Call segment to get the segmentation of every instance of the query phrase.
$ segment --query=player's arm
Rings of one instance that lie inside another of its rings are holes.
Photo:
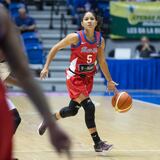
[[[11,70],[12,70],[16,77],[19,81],[20,84],[28,94],[29,96],[33,101],[42,115],[46,117],[46,119],[48,115],[50,118],[50,113],[49,109],[45,108],[45,106],[49,106],[48,105],[39,87],[33,78],[28,65],[28,62],[22,48],[22,44],[20,39],[19,36],[10,20],[10,19],[7,13],[5,11],[3,14],[3,25],[4,23],[6,27],[6,31],[3,37],[4,37],[0,44],[2,48],[4,54],[7,61],[10,66]],[[1,7],[0,9],[1,11]]]
[[[47,60],[45,64],[45,68],[48,68],[49,65],[54,58],[57,52],[62,49],[65,48],[70,45],[75,44],[78,42],[78,37],[76,33],[72,33],[68,35],[63,39],[55,45],[53,46],[49,53],[47,57]]]
[[[112,77],[111,77],[107,62],[106,63],[105,53],[104,55],[105,42],[103,38],[102,37],[102,42],[100,47],[98,49],[98,54],[97,59],[100,67],[105,77],[105,78],[108,82],[108,90],[115,90],[115,82],[113,82]]]
[[[21,86],[18,80],[12,76],[10,74],[5,80],[4,82],[8,84],[15,85],[13,86],[21,87]]]
[[[49,66],[51,62],[54,58],[57,52],[62,49],[68,47],[66,46],[75,45],[79,42],[77,41],[79,41],[78,36],[76,33],[73,33],[69,34],[63,39],[59,42],[53,46],[48,55],[47,58],[46,62],[42,71],[41,70],[41,74],[40,76],[42,80],[44,78],[47,77],[48,73]]]
[[[45,120],[49,128],[49,130],[51,142],[59,152],[66,151],[68,151],[70,146],[70,142],[67,136],[56,124],[52,117],[50,109],[45,97],[44,96],[42,91],[38,85],[38,84],[34,79],[29,69],[28,63],[26,58],[23,52],[22,45],[19,37],[14,29],[10,19],[6,11],[4,9],[3,12],[1,6],[0,8],[0,23],[1,21],[0,26],[4,24],[5,28],[7,32],[4,32],[0,45],[1,46],[6,59],[7,60],[10,67],[13,72],[18,80],[19,80],[20,84],[27,93],[32,101],[35,105],[37,109],[41,114]]]

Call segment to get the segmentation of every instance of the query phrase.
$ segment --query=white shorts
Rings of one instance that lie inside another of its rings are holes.
[[[10,99],[6,98],[9,109],[10,110],[12,110],[16,108],[16,107]]]
[[[7,63],[8,62],[3,62],[1,63],[0,64],[0,79],[3,81],[8,77],[11,72],[9,67]]]

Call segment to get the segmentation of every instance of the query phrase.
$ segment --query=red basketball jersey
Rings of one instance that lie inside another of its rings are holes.
[[[94,41],[92,42],[87,39],[83,29],[82,31],[75,32],[78,34],[79,40],[78,44],[76,45],[72,45],[71,48],[70,66],[69,68],[74,72],[78,74],[86,74],[87,76],[91,76],[95,74],[96,70],[97,55],[98,49],[98,48],[101,44],[101,36],[100,32],[94,32]]]
[[[5,97],[5,90],[0,80],[0,160],[9,160],[13,159],[11,157],[12,151],[11,153],[12,149],[12,143],[13,127],[11,113],[9,110]]]

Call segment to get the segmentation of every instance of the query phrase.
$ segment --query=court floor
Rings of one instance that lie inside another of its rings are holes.
[[[84,120],[84,113],[82,107],[79,111],[78,116],[69,118],[58,120],[58,124],[68,133],[72,140],[72,145],[71,152],[74,160],[160,160],[160,105],[158,104],[147,103],[140,100],[133,100],[133,108],[129,112],[125,113],[116,113],[111,105],[111,96],[106,96],[102,94],[93,94],[91,97],[95,103],[96,107],[96,118],[97,126],[99,134],[102,139],[114,144],[114,148],[110,152],[106,153],[102,153],[98,154],[94,152],[93,148],[93,144],[85,125]],[[67,157],[65,155],[59,156],[51,146],[48,137],[47,133],[43,136],[39,136],[37,132],[37,128],[41,120],[38,113],[32,106],[25,94],[17,93],[9,93],[9,96],[11,99],[17,106],[22,118],[22,122],[14,138],[14,157],[16,157],[20,160],[56,160],[60,159],[63,160],[67,160]],[[69,100],[68,95],[64,93],[48,93],[47,96],[49,102],[54,109],[54,111],[58,111],[62,107],[67,105]],[[132,94],[134,98],[139,97],[133,91]],[[155,93],[158,98],[159,92]],[[142,93],[141,97],[146,97]]]

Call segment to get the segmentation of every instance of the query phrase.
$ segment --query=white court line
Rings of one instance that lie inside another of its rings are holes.
[[[39,112],[38,111],[36,112],[22,113],[24,112],[20,113],[20,115],[36,115],[40,116]]]
[[[114,147],[108,152],[112,151],[111,152],[113,151],[116,152],[114,151],[119,152],[160,152],[160,149],[156,150],[151,149],[153,150],[147,149],[138,149],[140,150],[136,149],[114,149]],[[71,150],[71,152],[93,152],[91,151],[95,152],[95,151],[91,149],[92,150]]]
[[[8,92],[7,95],[10,96],[27,96],[26,93],[18,92]],[[160,105],[154,103],[146,102],[142,100],[138,100],[133,98],[134,100],[135,101],[143,103],[157,107],[160,107]],[[56,96],[65,95],[67,94],[65,93],[53,93],[55,94],[51,93],[44,93],[47,95],[48,94]],[[139,98],[146,97],[155,97],[160,98],[160,96],[156,95],[158,96],[150,96],[146,95],[148,96],[142,96],[144,95],[140,96],[141,95],[137,96],[139,95],[133,97],[141,97]],[[101,105],[99,104],[101,103],[94,101],[95,102],[95,106],[97,107]],[[113,96],[99,95],[102,96],[111,98]]]
[[[147,98],[152,97],[157,98],[158,97],[159,99],[160,95],[133,95],[132,97],[136,98],[135,97],[143,98],[144,96],[144,98],[149,97]]]
[[[112,150],[108,151],[108,153],[113,151],[114,152],[160,152],[160,149],[156,150],[155,148],[155,150],[151,149],[152,150],[148,149],[138,149],[140,150],[136,149],[115,149],[113,148]],[[14,151],[14,153],[24,153],[31,152],[35,153],[40,152],[56,152],[57,154],[57,151],[53,150],[34,150],[32,151]],[[96,152],[92,149],[85,150],[81,150],[77,149],[78,150],[74,149],[76,150],[69,150],[72,152],[91,152],[98,153]],[[107,154],[107,151],[106,152]]]
[[[149,107],[160,107],[160,105],[154,103],[146,102],[142,100],[133,99],[134,101],[142,103],[149,105],[152,105]]]

